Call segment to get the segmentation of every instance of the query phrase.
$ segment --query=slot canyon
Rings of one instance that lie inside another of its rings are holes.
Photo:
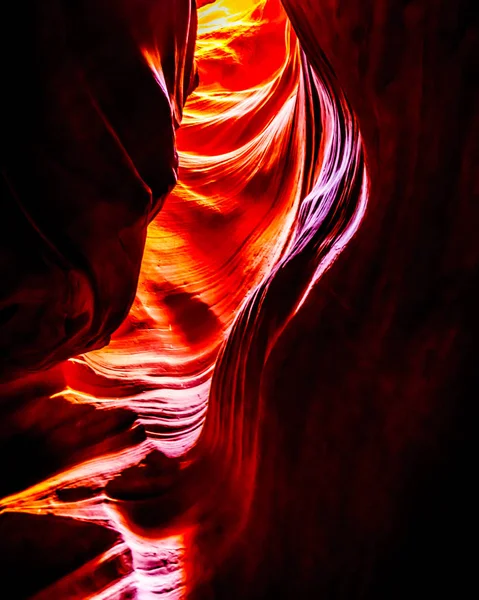
[[[460,600],[478,596],[475,550],[477,517],[475,408],[479,395],[479,337],[478,24],[472,0],[29,0],[4,7],[2,21],[2,186],[0,228],[0,598],[7,600],[430,600],[440,597]]]

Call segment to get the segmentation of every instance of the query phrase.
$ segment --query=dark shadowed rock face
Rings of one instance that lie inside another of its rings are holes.
[[[2,558],[2,592],[3,596],[21,600],[34,597],[35,594],[95,559],[110,548],[118,539],[114,532],[98,526],[55,517],[8,513],[0,515],[0,554]],[[82,598],[81,578],[77,576],[77,585],[57,592],[57,587],[50,591],[50,598]],[[95,573],[95,569],[91,568],[90,578],[101,584],[101,573]],[[128,568],[124,564],[123,571],[128,573]],[[124,562],[128,562],[126,556]]]
[[[0,292],[0,349],[2,377],[11,378],[108,343],[109,336],[125,318],[135,294],[147,226],[176,182],[177,163],[175,132],[186,96],[195,84],[194,53],[196,14],[189,0],[175,0],[160,9],[157,2],[108,1],[34,1],[12,9],[2,23],[2,69],[3,95],[1,147]],[[142,51],[154,49],[163,82],[160,86]]]
[[[472,2],[398,1],[282,0],[310,63],[320,72],[330,64],[360,123],[370,181],[369,205],[362,226],[345,251],[325,275],[271,353],[260,380],[265,419],[260,431],[256,493],[249,525],[241,537],[235,557],[216,577],[215,590],[220,598],[318,597],[326,599],[432,597],[442,593],[462,597],[477,586],[468,546],[475,509],[473,417],[479,382],[473,356],[477,354],[479,269],[477,173],[478,100],[475,70],[478,48],[478,30]]]

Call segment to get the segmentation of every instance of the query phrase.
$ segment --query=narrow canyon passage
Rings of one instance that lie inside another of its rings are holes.
[[[15,8],[4,32],[6,47],[24,30],[32,74],[26,79],[4,52],[7,112],[3,115],[0,334],[0,446],[3,458],[0,497],[0,566],[6,599],[137,599],[424,598],[443,592],[458,598],[474,589],[472,561],[465,542],[473,533],[473,404],[477,388],[475,357],[479,248],[474,233],[477,223],[477,92],[472,74],[478,36],[470,2],[374,0],[360,6],[352,0],[220,0],[196,3],[191,0],[31,1],[24,11]],[[29,98],[27,113],[17,99]]]

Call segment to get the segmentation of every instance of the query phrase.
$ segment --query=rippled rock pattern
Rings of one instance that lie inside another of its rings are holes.
[[[324,598],[330,600],[466,597],[476,595],[472,557],[467,547],[475,513],[473,407],[478,390],[475,351],[478,329],[477,91],[474,72],[478,33],[471,1],[301,0],[149,0],[32,0],[13,9],[3,23],[2,196],[0,322],[0,443],[3,459],[0,481],[1,597],[44,600]]]

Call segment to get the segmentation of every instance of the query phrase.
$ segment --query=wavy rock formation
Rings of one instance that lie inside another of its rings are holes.
[[[4,192],[1,246],[2,267],[0,444],[5,457],[0,504],[2,579],[12,598],[60,599],[181,598],[256,599],[309,597],[387,599],[472,595],[475,584],[472,556],[465,548],[474,512],[472,408],[478,387],[474,348],[478,333],[477,304],[479,249],[473,230],[479,222],[475,168],[478,117],[474,79],[477,32],[471,2],[348,0],[221,0],[201,2],[152,0],[111,2],[30,2],[28,41],[33,77],[25,80],[16,62],[6,61],[7,101],[2,149]],[[26,17],[17,8],[4,39],[18,37]],[[18,97],[30,99],[28,114]]]

